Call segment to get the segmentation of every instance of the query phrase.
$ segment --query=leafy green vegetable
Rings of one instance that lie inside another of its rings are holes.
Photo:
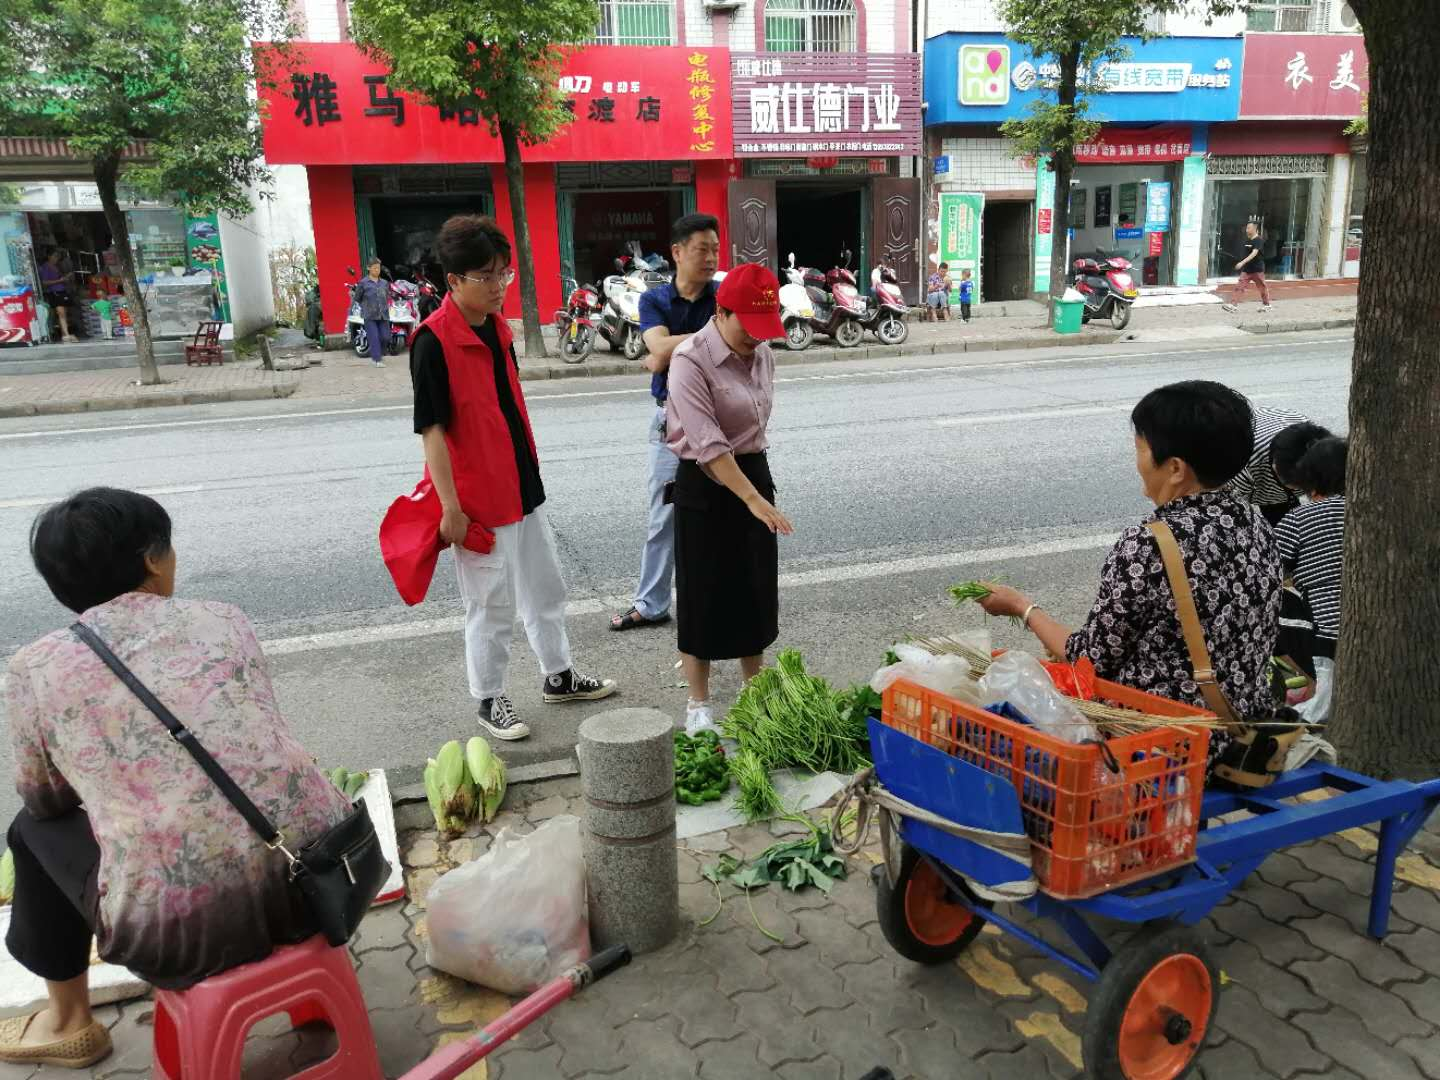
[[[730,771],[739,786],[738,805],[748,821],[765,820],[778,814],[783,807],[768,770],[757,754],[750,750],[743,748],[730,759]]]
[[[788,815],[783,819],[805,825],[806,835],[772,845],[749,863],[740,862],[729,855],[722,855],[718,861],[702,870],[702,875],[715,886],[717,909],[699,925],[708,925],[718,917],[724,902],[721,885],[727,883],[744,892],[756,927],[766,936],[778,942],[783,940],[760,923],[750,902],[750,892],[774,882],[789,891],[797,891],[812,885],[827,895],[833,890],[835,880],[845,879],[847,866],[843,858],[835,852],[829,826],[823,822],[816,824],[802,814]]]
[[[677,801],[690,805],[699,805],[721,799],[731,785],[728,763],[717,733],[713,731],[703,731],[694,736],[678,731],[674,734],[675,788]]]
[[[976,601],[986,598],[991,594],[992,590],[988,585],[977,581],[966,581],[949,587],[948,592],[958,605]]]

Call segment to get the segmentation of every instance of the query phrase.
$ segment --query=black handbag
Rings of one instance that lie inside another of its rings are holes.
[[[324,935],[332,947],[348,943],[390,872],[365,803],[359,801],[345,819],[294,853],[286,845],[283,834],[260,811],[184,725],[148,689],[89,627],[77,621],[70,628],[165,726],[174,740],[183,746],[272,852],[278,850],[288,861],[290,881],[313,920],[316,930]]]

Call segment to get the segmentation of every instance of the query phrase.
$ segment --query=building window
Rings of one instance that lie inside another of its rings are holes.
[[[674,44],[673,23],[672,15],[674,6],[673,0],[600,0],[600,22],[595,38],[597,44],[624,46],[668,46]]]
[[[1249,6],[1247,14],[1247,28],[1252,31],[1275,31],[1304,32],[1321,29],[1314,25],[1320,6],[1312,0],[1255,0]]]
[[[857,14],[854,0],[765,0],[764,17],[764,48],[772,52],[857,52]]]

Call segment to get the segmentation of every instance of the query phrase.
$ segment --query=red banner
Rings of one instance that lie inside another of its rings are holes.
[[[1129,129],[1105,127],[1094,141],[1076,147],[1076,160],[1078,164],[1133,164],[1179,161],[1191,154],[1191,129],[1187,126],[1161,126],[1143,129]]]
[[[1369,67],[1362,34],[1288,34],[1246,33],[1239,116],[1243,119],[1352,119],[1363,114],[1363,101],[1369,90]]]
[[[277,89],[261,89],[265,157],[270,164],[423,164],[501,162],[504,156],[500,143],[475,110],[443,111],[388,88],[385,70],[350,43],[301,43],[276,77]],[[575,118],[548,143],[523,149],[524,160],[538,162],[625,161],[728,159],[731,155],[730,78],[728,49],[606,46],[581,48],[568,55],[559,81]]]

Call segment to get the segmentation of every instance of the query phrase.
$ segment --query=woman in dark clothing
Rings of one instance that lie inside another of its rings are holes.
[[[383,358],[385,345],[390,338],[389,311],[389,295],[390,283],[382,279],[382,264],[377,256],[368,263],[368,276],[359,282],[355,294],[365,326],[369,351],[374,366],[384,366]]]
[[[1149,393],[1132,412],[1137,470],[1145,493],[1158,509],[1148,519],[1168,523],[1178,542],[1218,683],[1240,717],[1262,717],[1274,711],[1267,669],[1276,644],[1282,577],[1276,541],[1259,511],[1224,488],[1250,459],[1253,436],[1250,406],[1242,395],[1217,383],[1192,380],[1163,387]],[[1018,617],[1053,655],[1073,661],[1088,655],[1101,677],[1170,699],[1206,708],[1175,611],[1175,602],[1157,543],[1143,522],[1125,530],[1103,563],[1097,598],[1084,624],[1074,633],[1017,590],[998,585],[980,602],[988,613]],[[1230,738],[1217,731],[1211,737],[1210,762],[1214,762]]]

